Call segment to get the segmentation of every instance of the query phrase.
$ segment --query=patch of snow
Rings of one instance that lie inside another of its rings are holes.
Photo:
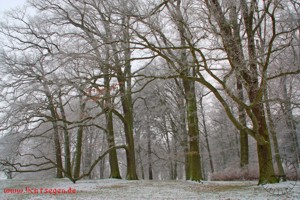
[[[80,200],[86,199],[88,200],[101,199],[123,199],[127,200],[136,199],[186,199],[229,200],[249,200],[253,199],[258,200],[279,200],[283,199],[300,200],[300,186],[298,182],[289,194],[283,196],[279,196],[269,193],[261,186],[257,186],[257,182],[247,181],[234,181],[230,182],[222,181],[204,181],[200,183],[189,181],[147,181],[149,180],[132,181],[112,179],[96,180],[81,180],[74,184],[67,179],[48,179],[46,180],[0,180],[0,199],[20,199],[37,200],[41,199],[50,200],[58,199],[62,200],[65,199],[69,200],[74,199]],[[18,194],[10,194],[3,192],[10,188],[11,189],[22,189],[24,193]],[[42,194],[39,192],[41,188],[46,190],[51,190],[52,193]],[[63,190],[67,191],[72,190],[76,193],[66,194],[57,193]],[[32,193],[35,189],[36,193],[29,194],[28,187]]]

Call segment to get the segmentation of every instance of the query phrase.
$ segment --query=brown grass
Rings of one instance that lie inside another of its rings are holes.
[[[102,189],[120,189],[128,186],[124,185],[109,185],[107,186],[100,186],[102,187],[98,186],[97,188]]]

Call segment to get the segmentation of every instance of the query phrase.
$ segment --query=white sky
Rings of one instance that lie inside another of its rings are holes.
[[[4,11],[14,8],[18,6],[22,6],[26,1],[27,0],[0,0],[0,15],[4,15]]]

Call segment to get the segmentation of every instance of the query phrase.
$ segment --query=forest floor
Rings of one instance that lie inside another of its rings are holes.
[[[74,184],[67,179],[46,179],[44,180],[0,180],[0,199],[3,200],[25,200],[42,200],[46,199],[75,200],[114,199],[112,200],[121,199],[131,200],[138,199],[155,199],[159,200],[166,199],[179,199],[228,200],[241,200],[245,199],[249,200],[253,199],[258,200],[277,200],[291,199],[300,200],[300,182],[297,182],[289,193],[285,195],[275,195],[270,192],[268,192],[261,186],[257,186],[257,182],[251,181],[234,181],[230,182],[214,181],[205,181],[201,183],[186,181],[148,181],[144,180],[138,181],[133,181],[109,179],[99,180],[81,180]],[[62,194],[62,192],[67,192],[68,194]]]

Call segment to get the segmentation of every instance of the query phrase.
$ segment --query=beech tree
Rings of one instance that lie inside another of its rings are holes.
[[[97,87],[101,85],[100,81],[102,81],[106,90],[102,95],[104,100],[103,108],[107,110],[106,116],[109,137],[107,137],[111,146],[114,147],[114,142],[112,126],[112,114],[115,114],[123,122],[127,148],[125,148],[127,155],[127,179],[137,179],[136,171],[133,123],[133,114],[132,89],[133,85],[132,81],[131,54],[131,43],[130,45],[131,35],[130,28],[131,24],[130,17],[127,12],[131,10],[132,5],[130,1],[126,2],[120,2],[116,5],[112,3],[101,1],[99,3],[86,1],[82,2],[74,1],[32,1],[33,5],[40,10],[55,14],[64,22],[75,28],[80,30],[83,34],[82,36],[86,39],[95,55],[95,59],[102,74],[90,78],[91,87]],[[109,92],[110,84],[114,78],[118,83],[118,94],[120,94],[122,113],[113,107],[113,101]],[[113,148],[110,152],[111,167],[117,167],[116,153]],[[114,177],[120,177],[118,167],[113,170]],[[107,56],[102,60],[102,50]],[[66,24],[60,22],[61,27]]]
[[[147,36],[140,34],[139,37],[144,43],[140,45],[147,47],[171,65],[179,61],[171,55],[178,49],[187,49],[191,55],[190,68],[195,64],[194,73],[184,77],[182,74],[176,75],[172,72],[165,77],[171,78],[177,77],[201,83],[209,89],[221,103],[233,124],[241,131],[253,137],[257,142],[257,150],[260,168],[260,175],[259,184],[266,182],[272,183],[277,181],[274,175],[274,171],[272,163],[272,155],[268,130],[264,111],[263,100],[263,92],[267,82],[267,70],[272,62],[273,55],[281,49],[286,47],[291,38],[289,34],[299,26],[295,26],[288,28],[284,27],[280,27],[279,12],[282,4],[290,2],[286,1],[275,2],[269,1],[261,3],[254,1],[241,1],[238,3],[229,2],[213,1],[199,1],[201,2],[189,1],[184,4],[181,9],[186,10],[198,8],[199,12],[193,13],[189,13],[184,21],[177,17],[177,23],[183,25],[187,31],[184,36],[185,43],[178,44],[166,35],[166,30],[152,24],[145,20],[143,22],[148,25],[150,32],[154,35],[159,35],[161,39],[157,37],[155,42]],[[247,126],[235,116],[219,88],[222,88],[226,95],[239,106],[244,109],[248,117],[251,122],[251,126]],[[247,94],[247,100],[240,97],[229,87],[228,82],[234,75],[240,79]],[[257,57],[256,41],[255,37],[259,37],[263,41],[264,49],[263,57]],[[159,8],[176,7],[180,2],[165,1]],[[277,43],[283,36],[289,38],[283,43]],[[164,11],[157,10],[156,15],[163,15]],[[263,30],[268,33],[265,37],[259,32]],[[262,23],[266,17],[268,22],[271,22],[266,24]],[[223,68],[224,74],[216,73]],[[222,68],[213,69],[217,65],[222,66]],[[195,19],[202,18],[199,23]],[[212,42],[214,37],[217,41],[216,43]],[[222,55],[225,62],[222,62]],[[208,44],[211,48],[207,48]],[[208,77],[214,81],[209,80]]]
[[[53,131],[53,142],[54,142],[57,167],[57,178],[62,178],[62,170],[61,149],[59,135],[59,129],[57,121],[58,117],[56,110],[54,97],[57,89],[53,83],[55,76],[54,74],[57,68],[46,64],[47,60],[47,55],[44,50],[50,50],[51,46],[46,46],[43,40],[45,38],[39,38],[34,35],[37,28],[34,23],[28,25],[23,15],[26,14],[22,12],[11,16],[21,24],[9,24],[1,26],[1,33],[7,36],[7,40],[11,43],[6,43],[5,48],[6,52],[2,52],[1,56],[2,62],[2,73],[11,77],[11,79],[4,79],[2,83],[2,90],[6,97],[6,101],[11,103],[11,110],[6,113],[5,118],[6,116],[7,126],[3,129],[8,131],[8,133],[16,128],[22,130],[29,135],[33,131],[39,126],[35,125],[30,126],[30,124],[36,124],[43,123],[44,119],[52,123]],[[16,121],[15,115],[21,115],[25,115]],[[23,38],[21,37],[28,33],[28,37]],[[42,99],[44,95],[46,98]]]

